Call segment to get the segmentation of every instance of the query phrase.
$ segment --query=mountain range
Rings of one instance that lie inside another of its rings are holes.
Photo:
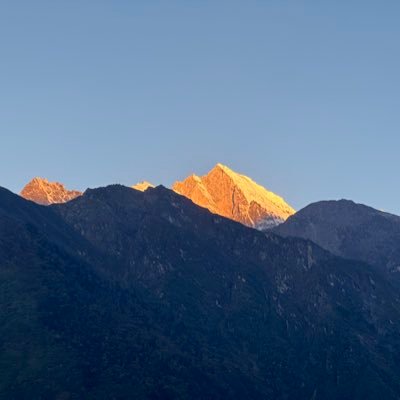
[[[248,226],[263,230],[271,228],[283,222],[295,212],[282,198],[259,185],[245,175],[239,174],[221,164],[217,164],[209,173],[201,177],[193,174],[181,182],[175,182],[172,187],[174,191],[190,199],[196,204],[207,209],[213,213],[223,216],[242,223]],[[57,203],[63,203],[81,195],[81,192],[68,190],[60,183],[51,183],[41,178],[35,178],[27,184],[21,192],[21,196],[36,203],[46,205]],[[145,180],[131,187],[137,190],[143,191],[155,186]]]
[[[267,223],[268,231],[257,231],[258,221],[281,218],[276,210],[286,209],[280,201],[251,180],[220,165],[203,177],[190,177],[174,186],[173,190],[143,182],[134,189],[119,185],[87,190],[69,201],[46,189],[48,206],[39,205],[0,187],[0,399],[248,399],[349,400],[382,398],[392,400],[400,398],[400,296],[398,281],[399,218],[349,201],[332,201],[315,203],[296,213],[288,210],[278,225]],[[258,220],[253,201],[264,208],[264,217]]]

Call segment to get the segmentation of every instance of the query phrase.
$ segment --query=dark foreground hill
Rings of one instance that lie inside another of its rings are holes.
[[[284,223],[275,228],[275,232],[283,236],[299,237],[311,240],[334,254],[347,258],[360,260],[379,267],[388,274],[390,278],[400,286],[400,217],[395,215],[383,212],[364,205],[345,200],[338,201],[321,201],[310,205],[301,210]]]
[[[161,187],[141,193],[119,185],[85,192],[83,196],[63,205],[43,207],[24,200],[5,190],[0,189],[0,397],[6,399],[336,399],[398,399],[400,395],[400,306],[398,294],[380,271],[369,265],[336,257],[307,241],[264,234],[210,213],[178,195]]]

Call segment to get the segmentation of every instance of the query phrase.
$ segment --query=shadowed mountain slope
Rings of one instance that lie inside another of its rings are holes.
[[[391,274],[392,278],[400,282],[400,217],[374,209],[370,207],[346,200],[338,201],[324,201],[312,204],[301,210],[275,229],[275,232],[285,236],[299,237],[311,240],[324,248],[337,255],[348,258],[361,260],[380,267]]]
[[[380,396],[391,400],[399,397],[400,312],[398,295],[380,272],[368,265],[335,257],[308,241],[264,234],[208,212],[187,199],[161,187],[140,192],[120,185],[86,191],[84,195],[66,204],[42,207],[26,201],[5,190],[0,191],[0,335],[2,339],[0,357],[0,397],[24,399],[131,399],[260,399],[374,399]]]

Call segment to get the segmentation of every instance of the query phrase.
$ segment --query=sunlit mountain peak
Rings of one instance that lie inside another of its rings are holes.
[[[48,205],[58,203],[64,203],[82,195],[82,192],[75,190],[69,190],[62,184],[58,182],[49,182],[47,179],[39,177],[35,177],[23,188],[20,194],[24,198],[35,202],[42,205]]]
[[[149,188],[153,188],[156,186],[151,183],[147,181],[142,181],[132,186],[132,188],[143,192],[147,190]]]
[[[197,205],[207,208],[212,212],[226,217],[242,223],[249,226],[264,230],[283,222],[296,211],[285,202],[283,198],[268,190],[255,182],[250,178],[242,174],[237,173],[225,165],[218,163],[214,168],[205,175],[201,177],[193,174],[181,182],[176,182],[173,186],[174,191],[189,198]]]

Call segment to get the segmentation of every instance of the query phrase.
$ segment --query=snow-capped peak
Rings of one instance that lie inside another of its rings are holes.
[[[176,182],[173,186],[173,190],[189,198],[195,203],[203,207],[207,208],[212,212],[237,221],[249,226],[261,229],[266,229],[276,225],[284,221],[296,211],[287,204],[283,198],[268,190],[255,182],[250,178],[234,171],[225,165],[218,163],[209,173],[201,177],[194,175],[190,176],[182,182]]]

